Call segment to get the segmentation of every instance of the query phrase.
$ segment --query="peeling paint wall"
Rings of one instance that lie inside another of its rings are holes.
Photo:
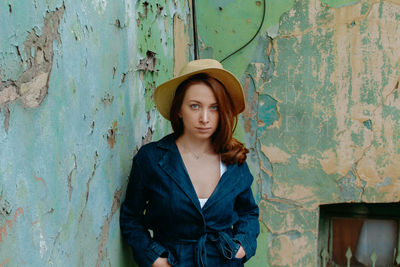
[[[152,94],[156,84],[169,78],[187,61],[193,58],[191,12],[191,2],[182,0],[154,1],[53,1],[24,3],[11,0],[0,2],[0,126],[0,266],[65,266],[125,266],[132,263],[129,250],[120,238],[118,219],[119,202],[123,199],[132,157],[143,143],[158,139],[171,130],[170,126],[155,110]],[[399,202],[400,169],[397,163],[400,158],[399,99],[400,65],[400,2],[396,0],[257,0],[213,1],[196,1],[196,8],[200,57],[222,59],[224,65],[242,79],[248,103],[235,136],[247,143],[251,151],[248,162],[255,177],[254,190],[261,209],[261,229],[257,254],[246,266],[313,266],[317,264],[319,204],[351,202]],[[234,53],[256,33],[261,24],[260,31],[249,45]]]
[[[319,205],[330,203],[359,202],[399,202],[400,170],[398,163],[400,155],[400,116],[399,93],[400,69],[400,1],[348,0],[265,0],[265,19],[258,35],[248,46],[223,61],[223,65],[230,69],[242,79],[246,91],[247,107],[243,114],[237,135],[251,148],[250,165],[255,178],[254,188],[261,210],[261,232],[256,255],[247,266],[317,266],[319,252],[317,252]],[[196,1],[196,8],[201,57],[211,57],[221,60],[247,42],[256,32],[262,20],[264,1]]]
[[[118,221],[120,202],[124,195],[133,155],[142,144],[161,137],[169,130],[169,126],[154,109],[152,94],[155,84],[172,76],[176,66],[191,58],[191,37],[190,3],[184,0],[152,1],[56,1],[9,1],[0,2],[0,97],[0,266],[127,266],[133,263],[129,249],[121,240]],[[186,42],[180,44],[181,49],[174,50],[177,36]]]

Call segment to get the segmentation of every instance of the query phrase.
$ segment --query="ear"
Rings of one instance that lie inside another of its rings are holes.
[[[178,112],[178,116],[181,120],[182,118],[181,112]]]

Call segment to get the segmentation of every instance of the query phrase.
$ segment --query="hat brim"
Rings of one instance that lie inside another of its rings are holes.
[[[202,73],[205,73],[221,82],[225,87],[232,100],[235,110],[234,115],[241,113],[245,108],[245,104],[243,90],[241,84],[234,74],[226,70],[218,68],[208,68],[196,71],[176,77],[168,81],[163,83],[157,87],[154,93],[154,101],[158,110],[162,116],[168,120],[170,120],[170,112],[171,106],[177,87],[184,81],[194,75]]]

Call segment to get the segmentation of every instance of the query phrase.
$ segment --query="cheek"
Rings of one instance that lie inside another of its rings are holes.
[[[219,123],[219,115],[220,114],[216,113],[213,118],[213,119],[216,125],[217,124]]]
[[[181,115],[181,119],[184,125],[184,126],[188,126],[194,122],[196,118],[195,117],[193,114],[186,112],[182,112]]]

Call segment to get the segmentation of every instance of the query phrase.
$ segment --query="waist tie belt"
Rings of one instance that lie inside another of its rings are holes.
[[[197,265],[201,267],[207,267],[207,260],[206,241],[208,240],[216,244],[218,250],[224,258],[231,260],[235,256],[234,253],[239,249],[239,244],[233,241],[231,237],[227,233],[223,232],[207,232],[201,236],[197,243],[196,251],[195,256]]]
[[[222,231],[220,232],[206,232],[197,240],[179,239],[168,237],[161,238],[158,236],[154,239],[163,240],[167,243],[181,242],[188,243],[196,244],[195,253],[195,260],[196,266],[203,267],[207,267],[207,254],[206,243],[207,241],[211,242],[215,244],[220,254],[225,258],[229,260],[232,260],[240,246],[238,243],[234,242],[230,236],[226,232]]]

